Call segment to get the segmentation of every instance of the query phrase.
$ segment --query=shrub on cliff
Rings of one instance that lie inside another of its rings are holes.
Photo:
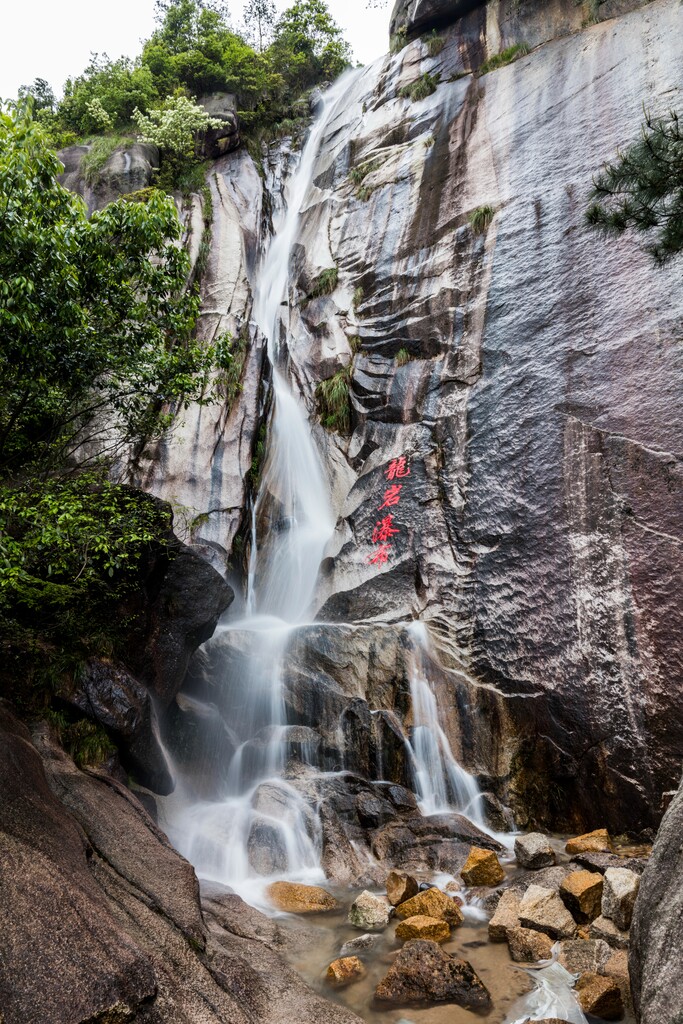
[[[657,264],[664,264],[683,250],[683,126],[677,113],[673,110],[667,118],[655,119],[647,113],[640,139],[621,153],[596,176],[592,193],[593,202],[587,212],[588,224],[610,235],[620,235],[630,228],[647,236],[646,248]]]
[[[84,203],[55,180],[61,168],[27,106],[0,108],[0,644],[5,670],[22,651],[34,669],[52,661],[56,653],[87,648],[93,630],[108,630],[107,608],[112,597],[118,598],[149,544],[163,544],[169,533],[168,509],[163,514],[151,499],[108,483],[105,472],[113,459],[162,431],[168,420],[168,408],[206,397],[214,366],[230,363],[226,346],[204,349],[192,338],[197,309],[197,295],[186,287],[189,257],[177,243],[181,230],[173,201],[157,192],[144,203],[116,202],[88,219]]]

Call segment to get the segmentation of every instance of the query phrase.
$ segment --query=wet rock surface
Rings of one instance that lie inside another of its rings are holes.
[[[381,931],[388,925],[391,908],[389,901],[384,897],[378,896],[366,890],[356,897],[349,911],[348,920],[351,925],[363,931]]]
[[[519,962],[533,963],[551,958],[554,940],[544,933],[532,929],[521,927],[514,927],[507,930],[507,939],[511,956],[514,961]]]
[[[632,942],[629,954],[629,964],[636,1015],[642,1024],[660,1024],[665,1020],[675,1020],[683,1003],[683,975],[680,968],[683,951],[683,865],[681,861],[681,836],[683,832],[683,784],[676,792],[664,818],[653,848],[652,855],[642,875],[632,923]]]
[[[415,916],[423,916],[445,920],[449,924],[455,926],[461,923],[463,919],[462,911],[454,900],[435,887],[431,887],[399,905],[396,909],[396,915],[400,920],[405,920]]]
[[[469,963],[443,951],[437,943],[423,940],[411,940],[400,951],[387,974],[375,991],[375,999],[379,1004],[402,1005],[418,1004],[426,1002],[449,1002],[475,1009],[487,1009],[491,1003],[489,993]]]
[[[465,863],[460,872],[462,878],[467,886],[495,886],[504,880],[505,874],[495,853],[491,851],[472,847]]]
[[[450,939],[451,931],[451,925],[443,919],[435,918],[422,915],[416,915],[403,921],[397,926],[395,934],[400,941],[407,941],[413,939],[422,939],[434,941],[438,943],[446,942]]]

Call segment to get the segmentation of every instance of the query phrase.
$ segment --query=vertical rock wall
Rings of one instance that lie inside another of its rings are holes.
[[[397,622],[419,616],[428,622],[452,676],[446,713],[462,735],[452,737],[468,763],[514,807],[518,822],[535,821],[569,827],[605,822],[613,828],[654,826],[662,812],[662,793],[677,784],[683,717],[680,710],[681,657],[680,387],[682,266],[654,270],[634,239],[607,242],[586,229],[584,215],[592,174],[639,131],[643,103],[656,114],[676,105],[683,74],[680,3],[658,0],[641,9],[539,45],[517,62],[483,76],[469,75],[458,24],[444,32],[444,47],[435,57],[420,39],[352,77],[322,146],[302,226],[292,287],[291,369],[312,414],[317,382],[352,364],[353,434],[348,440],[317,429],[340,517],[322,582],[320,619]],[[388,460],[403,455],[410,459],[390,560],[381,566],[367,564]],[[335,265],[340,273],[334,294],[305,301],[319,273]],[[426,73],[440,81],[432,95],[413,101],[400,92]],[[469,224],[474,210],[491,205],[496,215],[480,235]]]

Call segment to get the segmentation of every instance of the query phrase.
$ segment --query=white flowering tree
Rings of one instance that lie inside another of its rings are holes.
[[[209,127],[222,127],[223,121],[212,119],[203,108],[184,95],[169,98],[161,109],[150,110],[148,114],[143,114],[137,107],[132,115],[141,141],[156,145],[163,151],[178,156],[190,156],[194,150],[194,140],[196,132],[204,130]]]

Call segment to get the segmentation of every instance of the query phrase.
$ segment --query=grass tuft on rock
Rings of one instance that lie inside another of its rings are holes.
[[[475,234],[483,234],[490,225],[495,214],[495,209],[490,205],[484,205],[477,208],[470,213],[468,217],[469,222]]]
[[[364,296],[364,291],[363,287],[359,285],[354,290],[352,302],[354,311],[356,311],[358,307],[363,300]]]
[[[446,41],[444,37],[439,35],[434,29],[431,34],[424,40],[427,52],[430,57],[435,57],[442,51],[445,45]]]
[[[416,102],[423,100],[436,91],[439,81],[439,75],[433,76],[426,71],[420,78],[408,85],[402,87],[399,91],[399,97]]]
[[[408,351],[404,346],[397,353],[395,359],[396,365],[400,367],[405,365],[411,361],[411,357]]]
[[[339,370],[334,376],[320,382],[316,389],[316,397],[322,425],[327,429],[345,435],[349,435],[351,426],[351,412],[350,389],[352,370],[350,365]]]
[[[507,65],[528,54],[530,49],[527,43],[521,42],[512,45],[498,54],[492,56],[483,62],[479,69],[479,75],[484,75],[492,71]]]
[[[112,155],[119,149],[124,149],[131,146],[135,140],[129,137],[116,135],[107,135],[94,138],[87,153],[83,156],[81,169],[85,182],[92,187],[96,185],[100,177],[100,173]]]
[[[332,267],[323,271],[314,282],[310,292],[305,297],[301,304],[305,305],[309,302],[319,297],[331,294],[337,286],[338,280],[338,267]]]

